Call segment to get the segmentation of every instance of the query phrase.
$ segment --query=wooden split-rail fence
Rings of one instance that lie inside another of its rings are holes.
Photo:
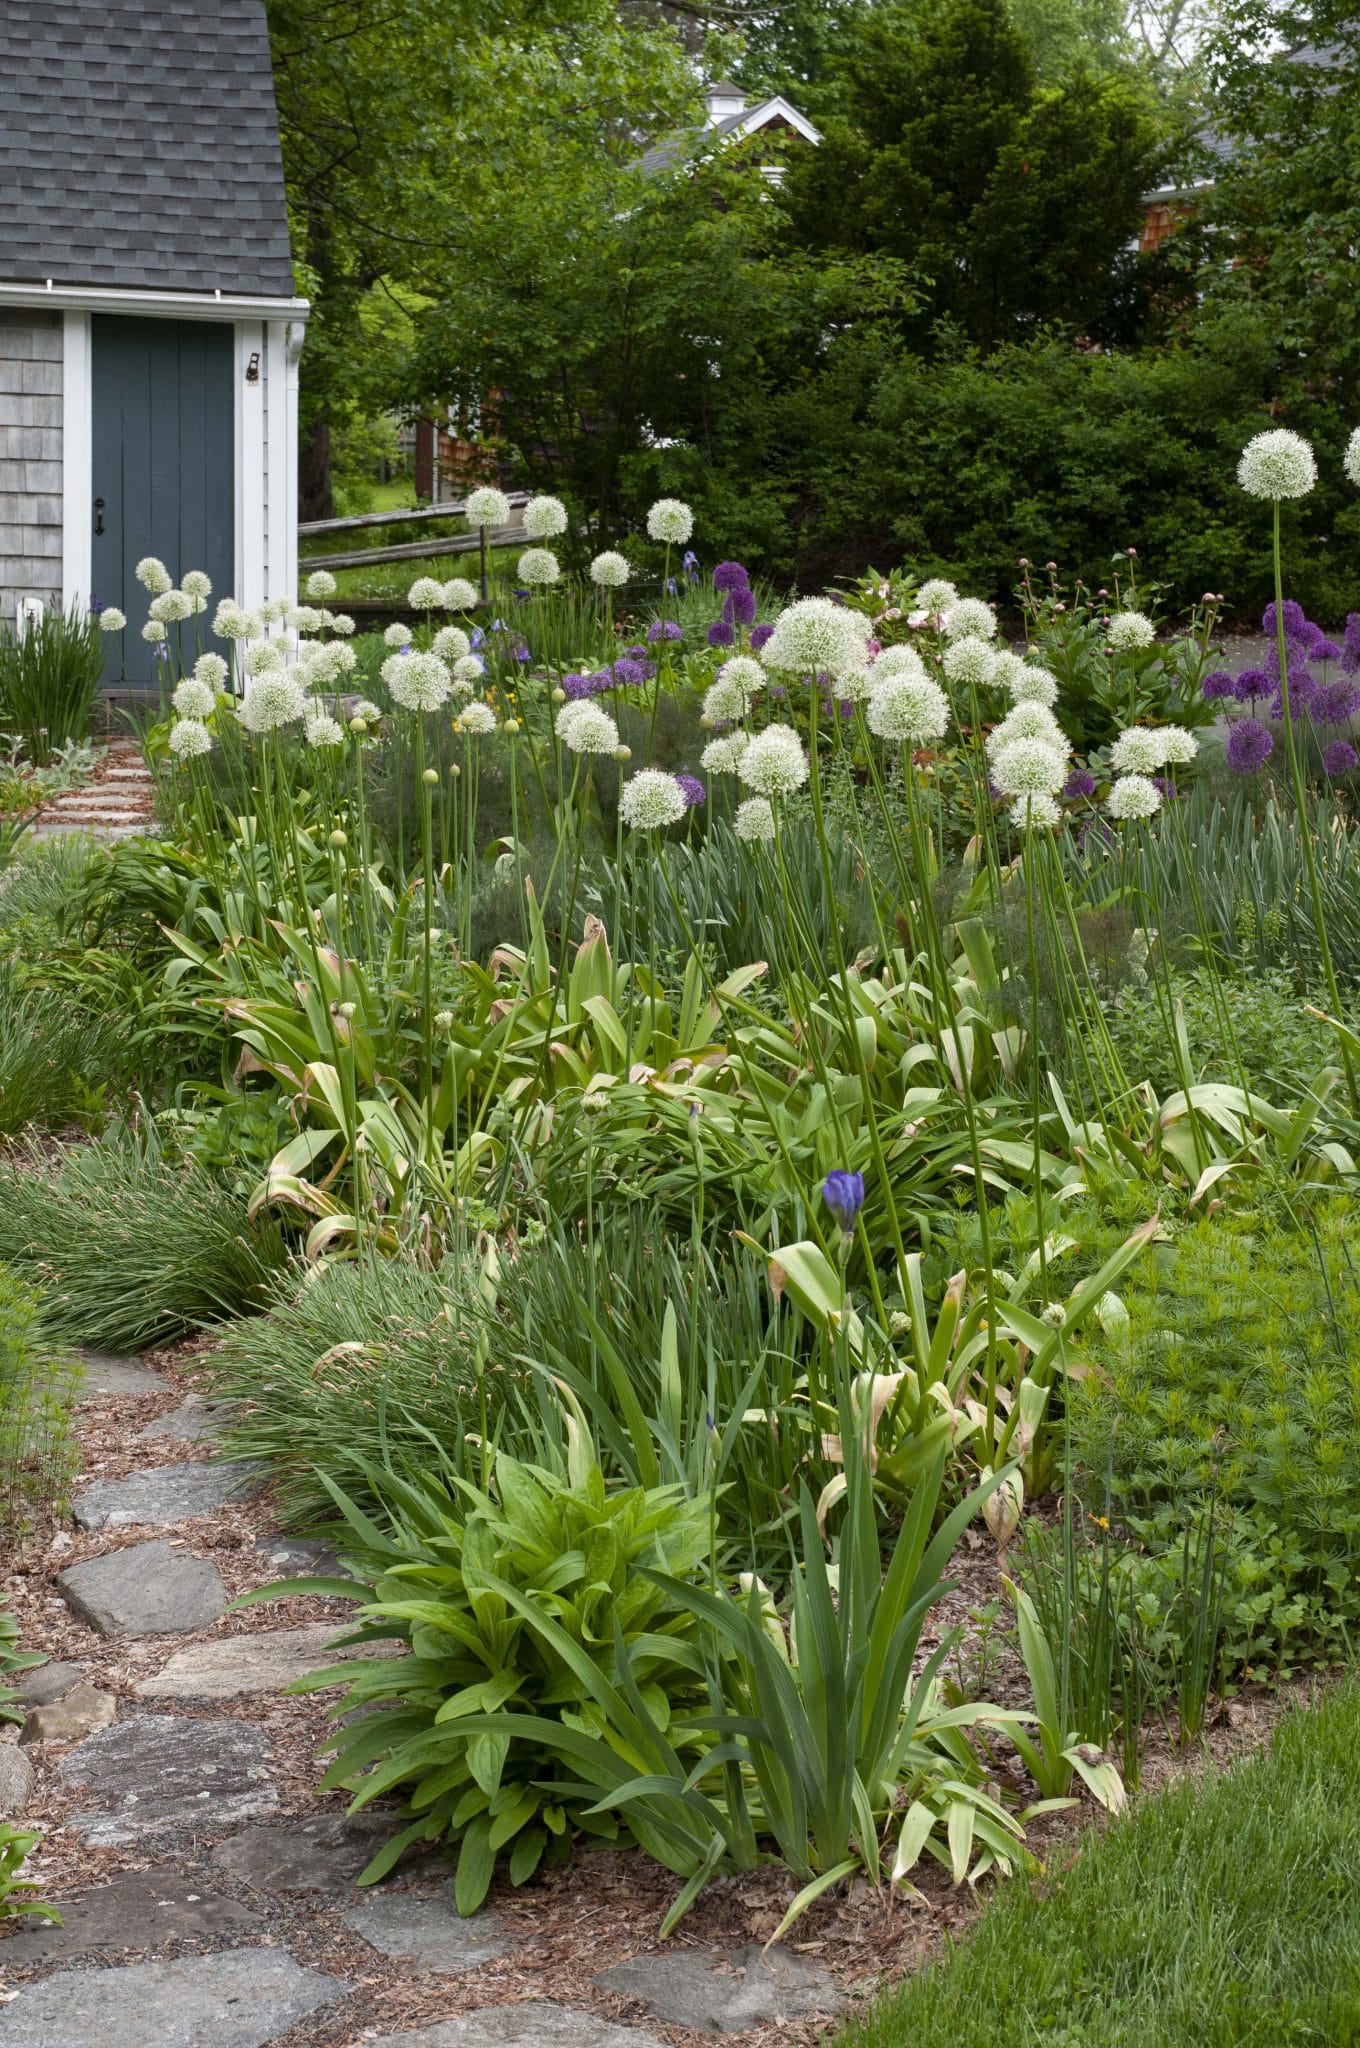
[[[299,563],[300,576],[321,569],[333,571],[479,551],[480,534],[465,529],[439,538],[396,543],[381,547],[301,555]],[[358,515],[299,524],[299,542],[325,535],[345,535],[364,530],[461,519],[464,514],[464,500],[424,507]],[[529,492],[507,493],[512,513],[510,524],[487,531],[491,546],[510,544],[523,538],[522,519]]]

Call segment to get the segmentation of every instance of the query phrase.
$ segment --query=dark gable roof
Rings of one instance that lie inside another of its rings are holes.
[[[294,288],[264,0],[0,0],[0,281],[292,296]]]

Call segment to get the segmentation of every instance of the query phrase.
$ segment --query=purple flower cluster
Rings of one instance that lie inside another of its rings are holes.
[[[695,808],[705,802],[707,793],[704,783],[697,777],[681,773],[674,778],[687,808]]]
[[[713,588],[721,593],[749,588],[749,576],[744,566],[736,561],[727,561],[717,564],[712,574]]]
[[[1360,684],[1348,679],[1360,675],[1360,614],[1349,615],[1343,646],[1330,639],[1296,601],[1286,599],[1278,612],[1273,602],[1264,609],[1261,629],[1270,639],[1262,664],[1242,671],[1235,679],[1217,671],[1205,678],[1202,694],[1211,701],[1228,697],[1252,706],[1252,714],[1234,724],[1227,743],[1227,764],[1241,775],[1258,771],[1273,751],[1273,737],[1256,712],[1259,703],[1264,717],[1279,720],[1284,715],[1284,689],[1287,684],[1291,717],[1307,715],[1315,727],[1345,726],[1360,710]],[[1323,752],[1328,774],[1349,773],[1346,756],[1355,752],[1348,741],[1339,738]],[[1277,631],[1283,628],[1285,667],[1282,684]],[[1330,678],[1324,670],[1338,662],[1341,674]],[[1317,675],[1309,664],[1321,664],[1325,673]]]
[[[614,661],[611,671],[607,669],[603,673],[611,679],[603,687],[625,688],[638,687],[655,677],[657,671],[653,663],[625,654]]]
[[[1227,743],[1226,756],[1229,767],[1236,773],[1244,775],[1258,771],[1269,757],[1273,749],[1273,737],[1260,721],[1250,716],[1236,722],[1231,729]]]
[[[663,642],[679,642],[683,637],[682,629],[676,622],[668,620],[657,620],[650,624],[647,631],[647,641],[652,644]]]
[[[706,635],[708,644],[713,647],[727,647],[733,644],[735,637],[733,624],[724,618],[709,624]]]
[[[1360,755],[1354,745],[1344,740],[1337,740],[1325,749],[1322,758],[1324,770],[1330,778],[1334,779],[1352,772],[1360,761]]]
[[[750,634],[749,644],[753,652],[759,652],[768,642],[774,631],[773,623],[754,626]]]
[[[1063,793],[1064,797],[1069,800],[1090,798],[1094,796],[1097,786],[1094,777],[1085,769],[1077,768],[1070,773],[1064,786]]]
[[[1347,618],[1340,661],[1343,672],[1347,674],[1360,673],[1360,613],[1350,613]]]

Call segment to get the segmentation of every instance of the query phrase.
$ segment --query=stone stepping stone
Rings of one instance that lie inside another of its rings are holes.
[[[269,1578],[349,1576],[341,1568],[336,1551],[329,1542],[313,1539],[273,1536],[256,1540],[253,1548],[261,1563],[261,1570],[269,1575],[259,1583],[268,1583]]]
[[[61,1698],[42,1706],[33,1707],[26,1716],[19,1738],[20,1744],[26,1746],[51,1742],[68,1743],[80,1741],[113,1722],[117,1714],[117,1699],[83,1680],[66,1691]]]
[[[368,1891],[345,1915],[346,1924],[385,1956],[407,1958],[422,1969],[462,1974],[506,1953],[510,1945],[501,1919],[492,1909],[484,1909],[470,1919],[458,1916],[452,1883],[433,1895],[407,1890]]]
[[[71,1960],[92,1952],[109,1950],[142,1953],[172,1941],[217,1942],[250,1934],[266,1926],[266,1920],[229,1897],[204,1890],[201,1882],[176,1871],[154,1870],[120,1876],[72,1901],[58,1901],[64,1924],[60,1927],[31,1920],[21,1921],[4,1956],[12,1967],[23,1969]]]
[[[135,1440],[145,1440],[160,1436],[180,1441],[197,1441],[210,1440],[220,1434],[228,1419],[221,1404],[212,1403],[200,1395],[189,1394],[180,1407],[146,1424],[135,1433]]]
[[[478,2010],[416,2030],[383,2036],[368,2043],[366,2048],[665,2048],[654,2036],[551,2003],[538,2001]]]
[[[68,1782],[85,1787],[92,1801],[70,1823],[85,1840],[96,1846],[118,1846],[153,1838],[216,1834],[276,1810],[280,1799],[266,1762],[267,1736],[251,1724],[230,1720],[184,1719],[169,1715],[146,1715],[125,1719],[91,1737],[61,1761],[58,1772]]]
[[[256,1634],[225,1636],[186,1647],[174,1653],[160,1672],[140,1683],[135,1690],[143,1697],[194,1700],[217,1700],[282,1691],[290,1684],[309,1673],[350,1657],[388,1654],[386,1646],[354,1646],[338,1649],[328,1648],[345,1624],[322,1622]]]
[[[262,2048],[313,2013],[335,2002],[352,1988],[348,1982],[300,1966],[285,1951],[275,1948],[243,1948],[206,1956],[54,1974],[0,2008],[0,2044],[21,2048],[109,2048],[112,2043],[138,2048]]]
[[[845,1997],[831,1976],[811,1960],[778,1947],[765,1951],[756,1944],[738,1948],[717,1947],[674,1949],[635,1958],[604,1973],[597,1982],[641,2001],[660,2019],[701,2032],[732,2033],[812,2015],[831,2015],[841,2010]]]
[[[76,1497],[72,1510],[78,1527],[88,1530],[138,1526],[171,1527],[258,1492],[265,1483],[263,1464],[255,1464],[198,1463],[149,1468],[122,1479],[96,1480]]]
[[[362,1812],[353,1816],[327,1811],[303,1821],[280,1821],[251,1827],[214,1846],[208,1861],[213,1869],[264,1892],[318,1892],[348,1889],[385,1840],[403,1824],[396,1814]]]
[[[79,1355],[83,1383],[79,1397],[82,1401],[97,1397],[135,1397],[165,1391],[165,1383],[155,1371],[134,1357],[125,1357],[86,1350]]]
[[[7,1742],[0,1745],[0,1818],[22,1814],[32,1792],[35,1774],[30,1760],[16,1744]]]
[[[80,1664],[56,1661],[51,1661],[21,1676],[15,1688],[20,1701],[28,1707],[47,1706],[61,1699],[84,1678],[84,1668]]]
[[[163,1538],[146,1541],[70,1566],[57,1577],[57,1588],[73,1613],[103,1635],[135,1637],[200,1630],[218,1619],[225,1610],[226,1588],[214,1564]]]

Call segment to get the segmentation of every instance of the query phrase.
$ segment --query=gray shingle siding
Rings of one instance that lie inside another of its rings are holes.
[[[0,310],[0,615],[13,619],[18,595],[36,594],[50,600],[60,595],[63,579],[61,432],[63,335],[62,316],[41,311]]]
[[[294,291],[276,110],[263,0],[179,0],[0,0],[0,281],[161,290],[189,290],[288,296]]]

